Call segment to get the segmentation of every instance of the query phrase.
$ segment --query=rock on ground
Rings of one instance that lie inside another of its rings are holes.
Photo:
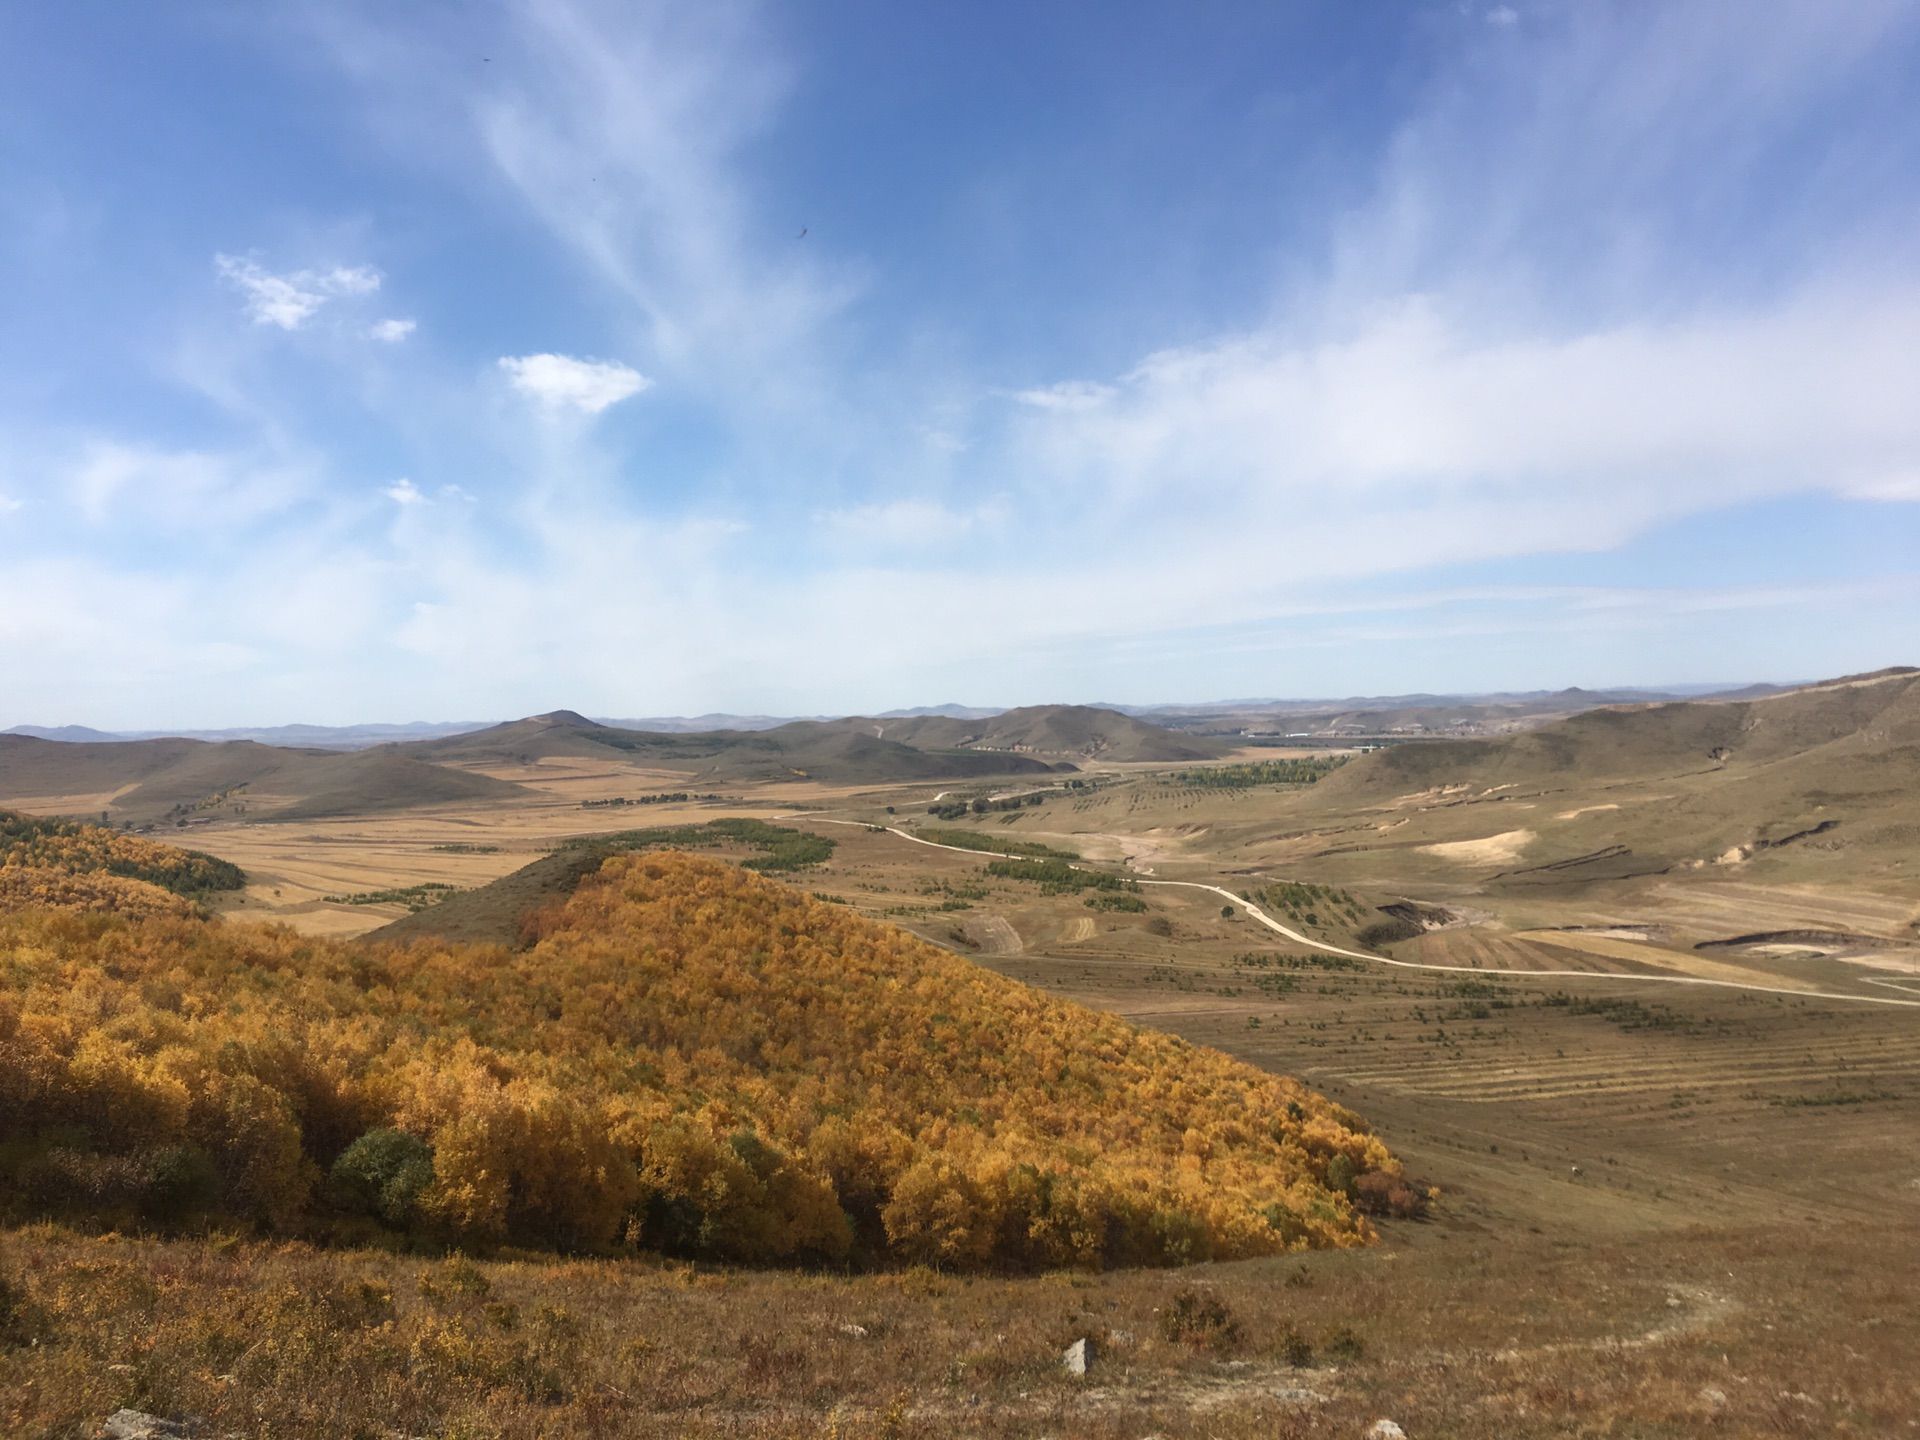
[[[1068,1347],[1063,1356],[1062,1364],[1067,1373],[1074,1375],[1086,1375],[1093,1361],[1093,1348],[1090,1340],[1083,1337]]]
[[[102,1433],[106,1440],[181,1440],[191,1434],[189,1424],[122,1407],[103,1422]]]

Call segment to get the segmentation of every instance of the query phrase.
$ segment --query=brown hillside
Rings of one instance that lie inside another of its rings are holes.
[[[1119,762],[1181,762],[1217,758],[1229,748],[1218,741],[1180,733],[1116,711],[1091,706],[1045,705],[1018,708],[984,719],[959,719],[937,716],[884,720],[858,719],[834,723],[924,748],[1019,752],[1071,760],[1098,759]]]
[[[1920,673],[1894,670],[1871,677],[1804,688],[1756,700],[1683,702],[1593,710],[1527,733],[1496,740],[1415,742],[1387,748],[1343,768],[1318,787],[1327,799],[1385,798],[1435,785],[1564,785],[1573,780],[1643,779],[1721,770],[1733,775],[1781,764],[1806,765],[1809,775],[1841,762],[1889,765],[1902,774],[1913,764],[1912,748],[1920,745]]]
[[[1897,671],[1750,700],[1688,702],[1603,709],[1501,740],[1418,742],[1389,748],[1349,764],[1314,787],[1303,803],[1315,811],[1421,816],[1414,830],[1394,831],[1388,847],[1416,847],[1428,836],[1454,841],[1490,840],[1483,859],[1470,849],[1429,852],[1453,877],[1513,888],[1564,887],[1708,869],[1758,880],[1879,887],[1901,884],[1920,825],[1920,673]]]
[[[616,759],[653,768],[685,771],[693,783],[776,781],[804,777],[837,784],[968,778],[972,776],[1046,772],[1052,767],[1034,756],[918,747],[838,722],[796,722],[764,731],[661,732],[627,730],[597,724],[571,711],[559,711],[453,737],[390,747],[393,752],[438,761],[470,765],[524,763],[552,756]]]
[[[0,735],[0,798],[15,800],[103,795],[101,804],[77,808],[107,811],[116,822],[151,823],[198,815],[244,815],[259,819],[308,819],[462,801],[523,799],[523,788],[481,775],[466,774],[388,749],[353,752],[289,749],[244,741],[217,743],[173,739],[82,744]]]

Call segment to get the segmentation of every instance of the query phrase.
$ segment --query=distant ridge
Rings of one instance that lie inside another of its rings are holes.
[[[52,727],[20,725],[0,733],[73,743],[105,743],[161,739],[179,739],[211,742],[244,741],[300,748],[348,750],[407,740],[433,738],[480,728],[486,722],[405,722],[331,726],[304,724],[200,730],[152,730],[110,732],[79,725]]]
[[[812,779],[830,783],[883,783],[1025,773],[1045,773],[1055,768],[1046,761],[1029,755],[925,748],[871,733],[866,722],[792,722],[765,730],[686,732],[639,731],[603,725],[573,711],[557,711],[452,737],[392,747],[395,751],[437,763],[463,765],[508,765],[555,757],[619,759],[653,768],[682,771],[699,783]]]
[[[879,736],[916,746],[959,750],[1032,754],[1076,761],[1096,759],[1112,762],[1180,762],[1217,758],[1229,749],[1221,742],[1175,732],[1143,719],[1101,707],[1070,705],[1019,707],[979,719],[931,715],[893,719],[883,717],[849,719],[832,723],[841,728],[865,728]]]
[[[144,824],[246,816],[263,820],[309,819],[475,800],[505,801],[529,798],[523,786],[444,767],[388,749],[347,751],[274,747],[250,741],[209,742],[178,738],[72,743],[23,735],[0,735],[0,796],[12,800],[73,798],[73,811],[92,815],[103,809],[116,821]]]
[[[1350,719],[1360,723],[1391,724],[1403,711],[1480,710],[1499,718],[1556,716],[1602,705],[1705,698],[1749,699],[1798,688],[1794,685],[1756,684],[1735,688],[1711,685],[1681,685],[1653,688],[1624,687],[1473,694],[1429,694],[1309,699],[1259,698],[1147,705],[1113,702],[1071,706],[991,707],[949,703],[887,710],[868,717],[831,715],[793,716],[715,712],[694,716],[588,717],[577,711],[548,712],[610,729],[662,734],[699,734],[764,731],[809,721],[942,719],[985,721],[1008,715],[1055,710],[1108,711],[1186,733],[1214,733],[1234,724],[1284,716],[1324,725]],[[498,721],[375,722],[336,726],[294,723],[275,726],[111,731],[78,724],[55,726],[21,724],[0,732],[72,743],[105,743],[168,738],[216,742],[246,740],[270,745],[345,750],[467,734],[498,727]]]

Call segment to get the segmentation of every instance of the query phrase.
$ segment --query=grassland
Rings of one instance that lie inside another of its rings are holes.
[[[754,787],[728,807],[659,808],[662,824],[754,815],[835,838],[836,850],[802,882],[838,908],[899,924],[1008,977],[1306,1081],[1369,1120],[1440,1199],[1426,1221],[1380,1220],[1381,1244],[1365,1251],[1042,1279],[767,1274],[713,1266],[499,1257],[476,1267],[490,1294],[448,1290],[432,1255],[127,1240],[115,1248],[34,1228],[7,1237],[4,1261],[28,1307],[76,1307],[60,1338],[0,1355],[0,1394],[58,1435],[128,1402],[231,1418],[288,1414],[287,1433],[923,1435],[1348,1436],[1384,1415],[1423,1436],[1865,1436],[1900,1432],[1920,1413],[1920,1321],[1904,1293],[1920,1244],[1920,1010],[1868,1002],[1920,998],[1912,784],[1841,782],[1881,762],[1849,753],[1844,736],[1804,766],[1798,753],[1715,760],[1647,751],[1588,773],[1527,769],[1513,776],[1433,773],[1402,787],[1357,784],[1371,756],[1306,787],[1187,784],[1179,766],[1088,762],[1077,787],[957,822],[979,851],[936,850],[869,828],[923,815],[942,785]],[[532,789],[536,802],[314,824],[318,846],[224,822],[193,832],[203,849],[304,870],[324,893],[426,879],[477,885],[612,817],[578,807],[590,795],[684,788],[684,778],[558,758],[497,772]],[[1119,910],[991,872],[997,853],[1044,846],[1141,879],[1194,880],[1255,897],[1313,941],[1449,970],[1398,969],[1290,943],[1207,891],[1144,886]],[[363,1326],[345,1300],[310,1352],[271,1346],[232,1366],[207,1328],[252,1295],[357,1293],[362,1280],[392,1292],[392,1310]],[[1211,1293],[1237,1320],[1237,1341],[1169,1340],[1158,1328],[1183,1288]],[[324,928],[329,910],[255,885],[248,908]],[[1085,1382],[1059,1373],[1059,1348],[1087,1334],[1104,1353]],[[1340,904],[1279,906],[1287,885],[1337,893]],[[499,845],[492,854],[434,851],[451,843]],[[1360,938],[1390,914],[1400,938]]]
[[[1173,1272],[1133,1271],[1032,1280],[951,1277],[923,1271],[868,1277],[751,1273],[697,1265],[513,1258],[463,1265],[425,1256],[256,1243],[88,1239],[45,1226],[0,1235],[0,1272],[24,1299],[12,1323],[36,1343],[0,1345],[0,1431],[29,1440],[85,1435],[118,1406],[205,1417],[207,1433],[312,1437],[763,1437],[767,1440],[1013,1440],[1051,1434],[1097,1440],[1319,1440],[1362,1435],[1376,1417],[1394,1417],[1410,1436],[1468,1440],[1561,1440],[1565,1437],[1862,1437],[1902,1432],[1914,1409],[1914,1323],[1905,1279],[1920,1260],[1920,1237],[1909,1222],[1882,1224],[1871,1248],[1836,1230],[1712,1227],[1577,1241],[1457,1222],[1390,1236],[1386,1247]],[[1165,1333],[1183,1291],[1222,1305],[1238,1332]],[[1060,1351],[1083,1335],[1096,1341],[1095,1368],[1085,1381],[1061,1373]]]

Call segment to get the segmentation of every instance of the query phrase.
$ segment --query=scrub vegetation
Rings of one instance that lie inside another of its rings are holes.
[[[187,915],[102,915],[27,904],[0,919],[0,1202],[15,1219],[170,1228],[234,1225],[310,1239],[702,1257],[752,1263],[1019,1270],[1186,1262],[1364,1243],[1372,1235],[1365,1211],[1400,1211],[1412,1194],[1396,1161],[1355,1115],[1288,1080],[1010,982],[913,937],[707,857],[616,854],[567,896],[528,918],[521,949],[424,940],[408,945],[340,943]],[[774,827],[722,822],[776,861],[795,847]]]

